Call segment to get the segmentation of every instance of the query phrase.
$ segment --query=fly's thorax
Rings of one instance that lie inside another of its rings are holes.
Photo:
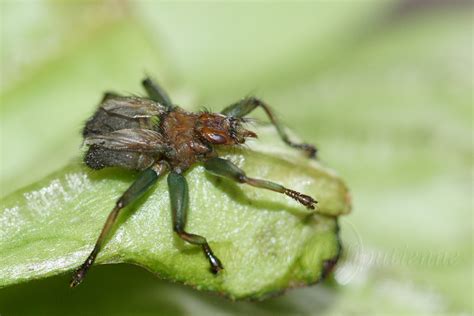
[[[169,150],[165,154],[167,160],[174,170],[184,170],[190,167],[191,165],[200,160],[212,151],[212,147],[196,134],[195,127],[199,116],[195,113],[188,112],[176,106],[174,109],[161,118],[160,128],[159,128],[168,146]]]

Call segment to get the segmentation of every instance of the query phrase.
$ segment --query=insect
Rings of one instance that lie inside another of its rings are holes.
[[[227,107],[221,113],[199,112],[189,112],[173,104],[166,92],[150,78],[146,78],[142,83],[149,97],[122,96],[114,93],[106,93],[94,115],[87,121],[83,130],[84,144],[89,147],[83,161],[92,169],[100,169],[112,166],[141,171],[134,183],[128,188],[116,202],[106,221],[91,253],[82,265],[75,271],[70,286],[74,287],[81,283],[102,247],[105,239],[122,209],[141,196],[161,178],[168,174],[167,179],[171,205],[174,232],[185,241],[201,247],[210,264],[211,271],[216,274],[223,269],[223,264],[213,252],[205,237],[191,233],[185,230],[188,201],[188,187],[185,176],[186,169],[197,163],[202,163],[206,171],[216,176],[227,178],[256,187],[270,190],[287,195],[310,209],[317,203],[313,198],[270,181],[248,177],[244,171],[228,160],[218,157],[216,149],[221,146],[237,146],[244,143],[246,139],[258,137],[255,133],[244,128],[246,121],[244,117],[256,108],[262,108],[276,129],[281,139],[288,145],[304,152],[309,157],[315,157],[316,149],[312,145],[292,142],[268,105],[255,97],[247,97]]]

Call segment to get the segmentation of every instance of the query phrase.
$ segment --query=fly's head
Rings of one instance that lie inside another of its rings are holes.
[[[216,145],[234,145],[243,144],[248,137],[256,138],[258,136],[253,132],[245,129],[241,124],[245,122],[242,118],[230,117],[216,113],[201,113],[198,118],[196,126],[196,131],[198,135],[210,143]]]

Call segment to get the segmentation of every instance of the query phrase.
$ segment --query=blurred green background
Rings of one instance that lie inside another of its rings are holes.
[[[261,302],[231,302],[219,297],[160,280],[140,268],[123,265],[99,267],[83,286],[73,291],[66,287],[68,275],[0,289],[0,315],[85,315],[98,314],[125,315],[182,315],[257,314],[322,315],[361,314],[432,315],[472,314],[473,275],[472,124],[473,49],[472,6],[470,1],[368,1],[277,2],[250,3],[119,1],[76,2],[68,1],[1,1],[1,19],[0,194],[4,196],[43,177],[77,157],[81,143],[80,130],[84,121],[94,110],[104,91],[113,90],[123,93],[141,93],[140,80],[145,74],[152,74],[166,87],[177,103],[189,109],[205,106],[216,110],[246,95],[255,94],[274,106],[280,117],[304,139],[318,145],[322,162],[336,170],[346,181],[352,192],[354,208],[353,214],[341,219],[342,240],[346,251],[332,280],[322,285],[288,291],[286,295]]]

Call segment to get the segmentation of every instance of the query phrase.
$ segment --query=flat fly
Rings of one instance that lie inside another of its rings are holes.
[[[185,176],[186,171],[195,164],[202,164],[205,170],[218,177],[229,178],[237,182],[273,191],[287,195],[310,209],[317,203],[313,198],[270,181],[248,177],[245,172],[230,161],[219,157],[216,148],[242,145],[249,138],[258,137],[255,133],[245,128],[245,116],[257,108],[262,108],[277,131],[280,137],[287,145],[302,151],[309,157],[315,157],[316,151],[315,146],[291,141],[282,126],[266,103],[255,97],[247,97],[227,107],[219,113],[201,112],[189,112],[173,104],[166,92],[153,80],[146,78],[142,83],[149,97],[123,96],[113,93],[106,93],[94,115],[87,122],[83,130],[84,144],[89,147],[83,161],[92,169],[101,169],[107,167],[119,167],[140,171],[136,180],[121,196],[110,213],[91,253],[82,265],[75,271],[70,286],[74,287],[81,283],[102,247],[105,239],[122,209],[137,199],[166,174],[170,198],[174,230],[178,236],[187,242],[201,247],[210,264],[211,271],[216,274],[223,269],[223,265],[209,245],[205,237],[191,233],[185,230],[188,201],[188,187]]]

